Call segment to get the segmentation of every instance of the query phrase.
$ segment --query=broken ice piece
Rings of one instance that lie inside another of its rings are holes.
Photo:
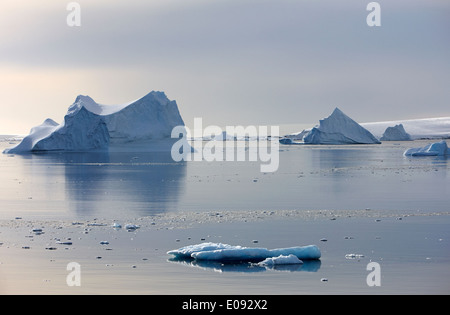
[[[357,259],[362,258],[365,256],[361,254],[346,254],[345,257],[347,259]]]
[[[57,241],[56,243],[60,245],[72,245],[72,242],[68,241]]]
[[[140,228],[139,226],[132,224],[127,224],[125,227],[126,230],[129,231],[133,231]]]

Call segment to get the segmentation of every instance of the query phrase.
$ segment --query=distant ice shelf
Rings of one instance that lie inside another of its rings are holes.
[[[388,127],[394,127],[398,125],[402,125],[406,133],[410,135],[411,140],[426,139],[441,139],[450,138],[450,117],[439,117],[435,118],[414,119],[406,120],[387,121],[375,122],[361,123],[361,125],[370,131],[377,137],[381,138]]]

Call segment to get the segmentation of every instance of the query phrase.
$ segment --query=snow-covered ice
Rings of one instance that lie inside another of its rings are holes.
[[[383,135],[380,139],[382,141],[411,141],[412,139],[410,135],[406,132],[403,125],[402,124],[398,124],[393,127],[387,127]]]
[[[180,259],[192,258],[197,260],[216,261],[262,261],[268,258],[293,255],[299,259],[308,260],[318,260],[321,256],[320,250],[316,245],[311,245],[299,247],[295,247],[274,249],[258,248],[252,248],[240,246],[236,246],[219,243],[208,243],[210,242],[186,246],[179,249],[169,251],[166,253]]]
[[[77,97],[74,103],[70,106],[62,124],[58,124],[49,118],[41,125],[33,128],[30,133],[15,147],[5,150],[4,153],[14,153],[38,151],[79,151],[108,150],[114,145],[130,146],[134,143],[142,141],[147,145],[152,145],[147,141],[170,141],[172,129],[176,126],[185,126],[175,101],[170,101],[163,92],[152,91],[145,96],[133,102],[120,105],[103,105],[96,103],[91,97],[81,95]],[[165,147],[171,148],[171,145]]]
[[[276,257],[270,257],[258,263],[258,265],[265,266],[283,265],[298,264],[303,264],[303,262],[296,256],[292,254],[285,256],[281,255]]]
[[[311,129],[307,135],[303,137],[304,144],[330,144],[334,145],[349,144],[380,144],[379,140],[373,136],[370,132],[345,114],[338,108],[336,108],[331,115],[327,118],[320,120],[319,125]]]
[[[446,141],[439,141],[441,142],[432,143],[420,148],[411,148],[405,151],[404,154],[406,156],[443,156],[447,155],[449,151],[448,148]]]

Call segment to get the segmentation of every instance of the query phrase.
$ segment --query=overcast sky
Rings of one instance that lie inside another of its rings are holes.
[[[336,106],[359,122],[450,116],[450,0],[393,0],[378,1],[381,7],[381,27],[369,27],[366,22],[368,0],[147,0],[79,0],[81,11],[81,27],[69,27],[66,22],[68,1],[54,0],[2,0],[0,14],[0,134],[27,134],[30,128],[51,117],[59,123],[78,94],[89,95],[100,104],[122,104],[139,98],[153,90],[164,91],[169,98],[176,101],[187,125],[192,125],[194,117],[203,117],[204,124],[231,125],[313,124],[330,114]]]

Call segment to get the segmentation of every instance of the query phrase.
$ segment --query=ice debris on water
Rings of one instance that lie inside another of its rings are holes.
[[[130,224],[126,224],[125,227],[126,230],[130,232],[140,228],[138,225]]]
[[[57,241],[56,244],[63,245],[71,245],[74,244],[70,241]]]
[[[364,255],[360,254],[356,254],[352,253],[350,254],[346,254],[345,257],[347,259],[359,259],[364,257]]]
[[[113,228],[117,229],[121,229],[122,227],[122,225],[116,222],[114,222],[112,226]]]

